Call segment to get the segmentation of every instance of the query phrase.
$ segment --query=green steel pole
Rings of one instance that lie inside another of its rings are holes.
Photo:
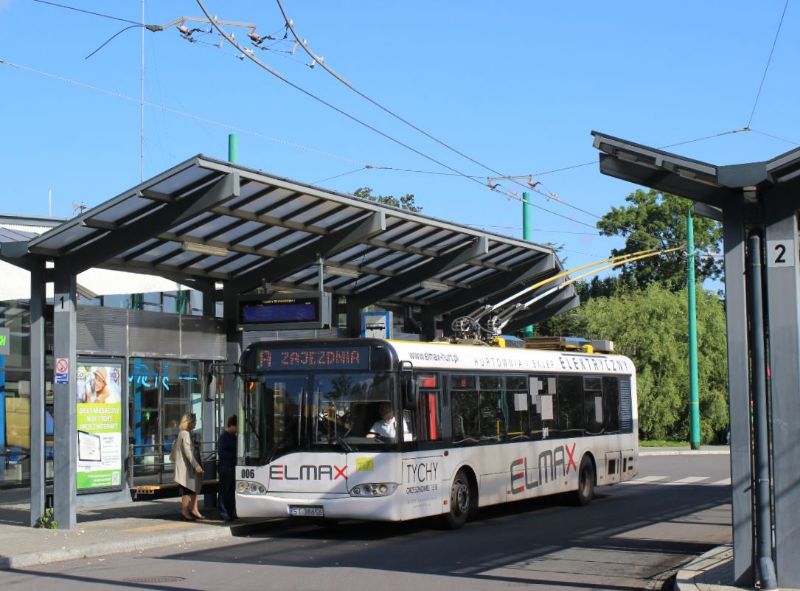
[[[688,277],[687,276],[688,306],[689,359],[690,393],[690,445],[693,450],[699,449],[701,440],[700,431],[699,402],[699,394],[697,350],[696,310],[695,291],[695,256],[692,213],[690,209],[687,219]]]
[[[532,216],[531,196],[529,192],[523,192],[523,239],[529,241],[533,239]],[[524,326],[524,337],[533,337],[535,333],[533,325]]]
[[[235,164],[238,163],[238,142],[236,134],[228,134],[228,161]]]

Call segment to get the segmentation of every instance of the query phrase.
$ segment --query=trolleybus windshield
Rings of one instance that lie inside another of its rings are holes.
[[[259,374],[245,379],[244,406],[245,421],[241,425],[244,442],[244,455],[248,464],[265,464],[282,455],[300,450],[327,451],[345,451],[395,449],[402,432],[400,423],[404,423],[404,439],[411,439],[407,421],[398,421],[397,375],[389,372],[343,371],[294,374]],[[395,437],[388,436],[386,430],[376,428],[381,424],[394,427]]]

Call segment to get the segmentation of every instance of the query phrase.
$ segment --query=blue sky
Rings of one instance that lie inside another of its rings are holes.
[[[601,175],[589,131],[595,129],[644,144],[662,146],[746,127],[785,0],[740,1],[598,2],[361,1],[335,2],[284,0],[285,7],[311,48],[359,89],[459,150],[507,175],[534,175],[545,190],[574,205],[602,216],[636,187]],[[345,192],[366,185],[383,194],[413,193],[426,214],[521,237],[521,204],[459,177],[367,169],[367,165],[440,172],[444,169],[360,127],[269,76],[212,35],[198,35],[199,43],[188,43],[174,30],[145,34],[145,179],[197,153],[226,158],[228,131],[238,128],[240,163],[309,183],[354,171],[321,184]],[[70,216],[73,202],[94,206],[139,183],[140,29],[127,30],[89,60],[83,58],[126,24],[23,0],[0,0],[0,59],[17,66],[0,64],[0,138],[0,213],[48,215],[47,190],[53,189],[53,216]],[[767,159],[797,146],[800,139],[797,99],[800,89],[796,66],[800,45],[800,6],[790,2],[751,127],[755,130],[675,147],[677,153],[719,164]],[[259,50],[258,56],[296,83],[423,152],[466,173],[484,176],[491,173],[453,154],[380,112],[316,67],[300,50],[294,55]],[[596,236],[593,217],[534,194],[534,203],[578,220],[581,224],[534,209],[535,241],[562,243],[570,267],[605,256],[620,241]],[[210,11],[221,18],[256,23],[261,34],[280,31],[283,19],[273,1],[204,0]],[[145,2],[145,23],[164,24],[179,16],[202,16],[194,1]],[[141,0],[63,0],[65,4],[139,21]],[[591,161],[592,165],[544,175],[538,173]],[[501,180],[501,187],[519,193],[523,188]]]

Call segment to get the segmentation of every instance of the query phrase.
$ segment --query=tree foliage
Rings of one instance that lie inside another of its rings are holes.
[[[612,250],[612,255],[626,254],[652,248],[665,249],[681,245],[687,241],[687,214],[691,205],[690,201],[677,196],[652,190],[646,191],[640,189],[633,192],[625,199],[630,205],[612,209],[596,223],[602,235],[610,236],[624,236],[625,248]],[[620,281],[625,285],[642,288],[656,282],[675,290],[686,288],[686,259],[683,251],[660,255],[622,266]],[[721,225],[713,220],[694,216],[694,237],[696,250],[702,252],[719,253],[721,244]],[[719,278],[722,273],[722,262],[708,256],[697,256],[697,280],[702,283],[705,278]]]
[[[559,334],[576,334],[590,338],[613,339],[618,352],[631,358],[638,372],[638,388],[639,428],[642,438],[687,440],[689,432],[689,387],[687,305],[685,292],[674,292],[658,284],[653,284],[642,290],[623,290],[612,296],[591,298],[582,306],[562,315],[559,321],[548,328],[555,329],[566,328],[568,332]],[[697,297],[698,364],[700,387],[700,408],[703,442],[724,441],[728,423],[727,404],[727,363],[724,306],[713,292],[698,288]]]
[[[359,187],[353,193],[354,196],[360,198],[407,210],[414,212],[421,212],[423,207],[415,205],[415,195],[408,193],[399,197],[389,195],[373,195],[371,187]]]

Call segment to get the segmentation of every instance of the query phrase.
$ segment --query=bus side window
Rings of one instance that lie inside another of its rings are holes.
[[[507,433],[508,439],[513,440],[527,439],[532,429],[531,424],[531,414],[536,412],[531,403],[531,398],[528,387],[528,376],[507,376],[505,380],[505,388],[503,392],[503,410],[506,417]]]
[[[616,377],[603,377],[604,418],[605,432],[615,433],[620,431],[620,410],[619,405],[620,401],[619,390],[619,379]]]
[[[454,444],[476,443],[480,438],[479,397],[479,393],[476,387],[476,376],[464,375],[452,375],[449,381],[449,385],[452,404],[452,438]]]
[[[602,378],[598,377],[584,377],[583,383],[584,389],[585,420],[586,434],[599,434],[604,432],[605,420],[606,413],[604,408],[603,397]]]
[[[582,381],[582,376],[558,376],[557,381],[557,426],[562,437],[575,437],[583,435],[585,426],[585,417]]]
[[[506,430],[506,420],[502,405],[501,388],[502,377],[498,376],[479,376],[479,394],[480,400],[479,415],[480,433],[481,439],[499,441],[504,437]]]
[[[441,405],[442,401],[440,381],[441,377],[439,374],[421,374],[416,377],[418,392],[418,412],[413,422],[418,442],[442,440],[441,412]]]

